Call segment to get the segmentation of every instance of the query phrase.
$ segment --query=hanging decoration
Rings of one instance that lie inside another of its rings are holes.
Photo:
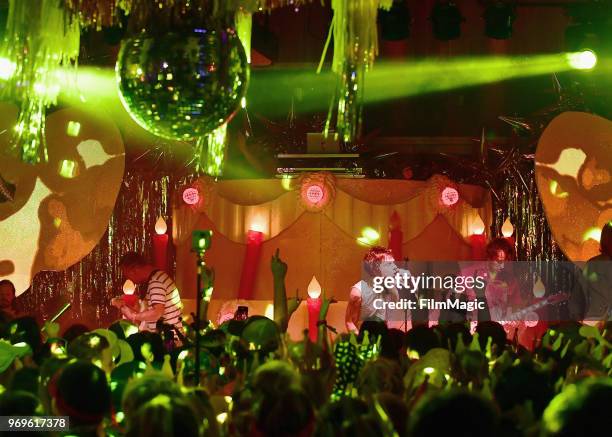
[[[191,206],[196,205],[200,202],[200,197],[199,193],[197,189],[193,187],[188,187],[183,190],[182,194],[182,198],[184,203]]]
[[[0,203],[0,260],[10,260],[14,268],[6,278],[12,281],[18,295],[30,286],[33,275],[42,270],[63,270],[79,261],[92,251],[107,229],[112,211],[123,180],[125,162],[123,142],[119,131],[111,119],[100,114],[93,115],[76,108],[65,108],[54,112],[46,117],[46,138],[49,145],[49,158],[47,163],[33,166],[21,162],[17,158],[4,153],[8,148],[9,136],[0,136],[0,174],[16,186],[13,202]],[[0,131],[14,125],[17,117],[16,107],[6,104],[0,104],[0,114],[5,115],[0,120]],[[67,126],[80,125],[78,133]]]
[[[564,112],[552,120],[541,135],[536,152],[535,171],[538,191],[543,204],[546,217],[555,238],[568,258],[575,261],[585,261],[600,253],[599,235],[603,226],[612,219],[612,121],[586,112]]]
[[[332,71],[337,74],[337,84],[335,94],[331,102],[324,132],[325,136],[329,134],[332,121],[336,113],[336,134],[347,146],[360,136],[361,129],[365,74],[371,68],[378,53],[377,12],[379,8],[389,10],[392,4],[392,0],[332,0],[332,7],[334,14],[329,35],[323,53],[318,71],[320,73],[331,38],[332,33],[334,38],[334,51],[332,63]]]
[[[457,185],[447,177],[442,175],[436,174],[429,179],[428,182],[427,194],[431,205],[440,213],[445,214],[455,211],[461,200]]]
[[[25,163],[36,164],[47,161],[48,157],[44,135],[45,125],[46,109],[55,104],[63,85],[73,81],[69,74],[74,74],[79,51],[80,37],[80,28],[77,20],[73,20],[64,12],[62,0],[41,0],[38,7],[32,7],[31,2],[20,0],[10,0],[5,37],[0,52],[5,69],[0,85],[0,95],[2,99],[19,102],[20,107],[18,120],[13,133],[12,149]]]
[[[237,36],[233,30],[210,26],[187,30],[183,32],[158,35],[146,32],[123,41],[116,68],[119,92],[123,105],[135,122],[148,131],[163,138],[174,140],[190,140],[209,134],[231,119],[245,94],[248,76],[245,53]]]
[[[319,212],[332,202],[335,196],[335,182],[334,178],[330,173],[320,173],[303,174],[300,179],[300,186],[299,195],[300,203],[307,211],[314,212]]]
[[[133,12],[130,23],[134,36],[123,41],[116,66],[119,93],[122,103],[134,121],[149,132],[166,139],[194,142],[194,163],[197,172],[205,172],[214,176],[220,176],[224,158],[227,123],[234,115],[244,101],[249,75],[249,70],[246,53],[235,29],[235,17],[240,17],[241,32],[245,37],[244,45],[250,45],[247,34],[249,21],[238,14],[219,7],[218,2],[152,2],[132,1]],[[156,3],[158,9],[152,9],[150,3]]]
[[[131,0],[98,0],[94,1],[88,0],[63,0],[66,11],[72,14],[72,18],[79,20],[83,27],[93,26],[98,31],[105,27],[110,27],[120,23],[119,16],[122,10],[129,14],[132,2]]]

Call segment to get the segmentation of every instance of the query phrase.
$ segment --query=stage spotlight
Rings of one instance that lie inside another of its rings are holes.
[[[578,52],[570,53],[567,55],[567,59],[568,63],[572,68],[582,70],[587,70],[591,69],[595,67],[597,63],[597,56],[594,51],[589,49],[585,49]]]
[[[487,6],[484,13],[485,27],[485,33],[487,37],[495,39],[508,39],[512,34],[512,29],[515,18],[515,8],[513,4],[505,3],[497,0],[494,4]]]
[[[380,34],[382,40],[391,41],[400,41],[408,38],[410,33],[411,15],[407,5],[406,0],[394,0],[391,8],[388,12],[382,9],[378,11],[378,18],[381,30]]]
[[[432,22],[433,35],[440,40],[451,40],[459,38],[461,31],[461,24],[464,20],[459,9],[453,1],[439,1],[434,6],[431,13],[430,19]]]

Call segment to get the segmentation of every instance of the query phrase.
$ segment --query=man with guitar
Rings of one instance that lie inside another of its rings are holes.
[[[547,328],[545,311],[547,306],[567,300],[569,296],[563,292],[544,297],[544,289],[540,295],[526,296],[521,296],[517,278],[518,271],[514,271],[511,262],[516,261],[514,246],[506,238],[498,238],[491,241],[487,246],[487,260],[482,268],[476,268],[472,274],[485,276],[485,288],[472,290],[476,297],[486,299],[488,311],[481,311],[472,320],[492,320],[502,324],[509,338],[518,337],[520,343],[529,348],[533,347],[533,339],[539,337]]]

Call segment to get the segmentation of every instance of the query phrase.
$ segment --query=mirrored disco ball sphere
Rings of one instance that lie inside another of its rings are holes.
[[[241,100],[245,95],[249,73],[244,49],[235,31],[200,28],[184,32],[159,35],[141,34],[123,41],[116,67],[117,79],[121,101],[130,115],[141,127],[158,136],[175,140],[188,140],[211,132],[229,120],[240,106]]]

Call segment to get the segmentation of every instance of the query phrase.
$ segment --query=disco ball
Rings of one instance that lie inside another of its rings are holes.
[[[135,37],[124,40],[117,60],[116,71],[120,99],[133,120],[146,130],[160,137],[175,140],[189,140],[209,133],[231,119],[239,107],[246,91],[249,74],[248,65],[243,47],[236,33],[230,29],[196,28],[184,32],[152,35],[145,32]]]

